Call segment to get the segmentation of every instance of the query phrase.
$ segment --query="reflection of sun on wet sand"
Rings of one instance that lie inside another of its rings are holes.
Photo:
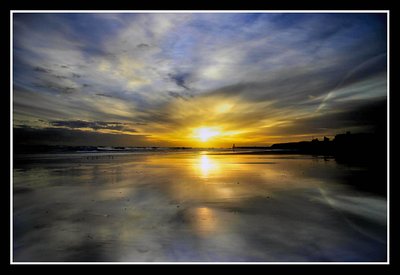
[[[33,161],[14,167],[14,257],[16,261],[289,261],[378,261],[386,258],[386,198],[356,192],[344,183],[353,170],[344,169],[335,162],[309,156],[287,155],[211,155],[206,152],[188,151],[183,153],[173,153],[115,154],[113,160],[79,158],[79,155],[61,155],[48,160],[42,159],[40,163]]]
[[[207,207],[198,207],[193,209],[188,213],[191,217],[191,222],[193,223],[195,232],[201,236],[205,236],[214,233],[217,227],[217,220],[213,213],[213,210]]]
[[[194,169],[198,170],[203,178],[207,178],[210,174],[218,172],[219,168],[219,166],[217,162],[205,154],[201,154],[199,157],[197,166],[196,164]]]

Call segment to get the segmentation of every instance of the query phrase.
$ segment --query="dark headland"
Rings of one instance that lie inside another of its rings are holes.
[[[352,134],[348,132],[344,134],[337,134],[332,140],[326,137],[324,137],[322,141],[317,138],[310,141],[305,141],[285,143],[278,143],[268,147],[259,147],[253,146],[239,147],[234,145],[232,149],[239,152],[242,150],[253,150],[277,153],[297,153],[318,155],[333,156],[340,158],[353,159],[377,158],[386,160],[387,146],[386,136],[382,136],[374,133],[360,133]]]
[[[349,184],[363,190],[379,194],[386,194],[387,170],[387,142],[386,135],[375,133],[357,133],[353,134],[348,132],[344,134],[337,134],[332,140],[326,137],[322,140],[314,139],[310,141],[305,141],[273,144],[271,147],[237,147],[235,146],[231,149],[238,154],[244,154],[248,153],[253,154],[306,154],[334,159],[337,163],[349,167],[356,167],[348,181]]]

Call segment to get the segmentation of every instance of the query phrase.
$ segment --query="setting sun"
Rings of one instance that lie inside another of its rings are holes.
[[[205,142],[214,137],[219,135],[221,133],[217,129],[209,127],[203,127],[195,130],[195,137],[203,142]]]

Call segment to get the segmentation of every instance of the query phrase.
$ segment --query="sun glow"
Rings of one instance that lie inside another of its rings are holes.
[[[203,142],[205,142],[216,136],[220,135],[220,131],[214,128],[208,127],[203,127],[195,130],[195,137]]]

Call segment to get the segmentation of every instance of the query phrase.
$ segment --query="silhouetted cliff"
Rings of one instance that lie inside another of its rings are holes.
[[[345,134],[337,134],[332,141],[325,136],[323,141],[314,138],[312,141],[306,141],[286,143],[275,144],[270,147],[272,149],[281,149],[292,150],[301,153],[306,153],[326,155],[330,155],[349,158],[349,157],[370,156],[382,156],[386,155],[386,135],[381,135],[369,133],[362,133],[352,134],[348,132]]]

